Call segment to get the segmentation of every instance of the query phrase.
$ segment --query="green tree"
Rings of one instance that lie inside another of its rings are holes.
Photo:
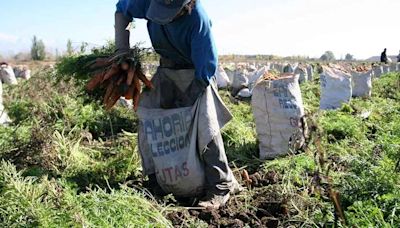
[[[354,56],[348,53],[347,55],[346,53],[345,60],[348,61],[354,61],[355,60]]]
[[[69,39],[68,38],[67,44],[67,48],[66,52],[67,56],[70,56],[74,54],[74,50],[72,46],[72,41]]]
[[[320,58],[320,60],[325,61],[332,61],[336,60],[336,59],[332,51],[326,51]]]
[[[82,42],[80,48],[80,53],[83,54],[86,52],[88,45],[88,43],[86,42]]]
[[[44,42],[41,40],[39,40],[35,35],[32,40],[31,55],[32,60],[41,61],[45,59],[46,58],[46,54]]]

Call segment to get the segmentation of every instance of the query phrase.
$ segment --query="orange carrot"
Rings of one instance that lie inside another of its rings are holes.
[[[133,79],[135,76],[135,70],[136,69],[132,68],[130,69],[129,69],[127,77],[127,85],[130,86],[132,84],[133,80]]]
[[[134,86],[133,99],[134,110],[137,111],[139,105],[140,93],[141,87],[140,82],[138,78],[139,77],[134,77],[133,82]]]
[[[86,86],[86,87],[88,91],[92,91],[97,87],[98,87],[103,80],[103,78],[105,74],[106,73],[103,72],[96,74],[88,83]]]
[[[104,74],[103,82],[109,79],[113,76],[117,75],[120,71],[120,69],[118,65],[117,64],[113,64],[111,68],[110,67],[110,71],[109,69],[105,75]]]
[[[154,87],[150,80],[148,80],[144,74],[139,70],[137,70],[136,73],[137,76],[146,86],[147,87],[151,89],[155,88]]]

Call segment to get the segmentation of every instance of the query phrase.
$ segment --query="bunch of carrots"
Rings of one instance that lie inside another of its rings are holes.
[[[141,80],[147,88],[153,89],[152,83],[148,80],[143,72],[140,61],[131,53],[125,53],[127,54],[118,55],[111,58],[98,58],[94,63],[90,64],[90,68],[97,69],[93,77],[86,86],[88,91],[92,91],[98,88],[104,89],[105,93],[103,99],[103,103],[106,109],[109,110],[114,106],[121,97],[123,97],[128,100],[133,100],[134,110],[137,111],[141,89]]]
[[[365,65],[358,65],[360,66],[356,66],[355,69],[357,72],[366,72],[370,70],[371,69],[367,66]]]
[[[278,80],[279,78],[279,74],[277,72],[271,71],[266,72],[263,76],[263,79],[266,80]]]

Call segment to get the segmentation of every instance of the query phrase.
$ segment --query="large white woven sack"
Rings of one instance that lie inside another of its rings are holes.
[[[252,94],[249,88],[245,88],[241,90],[240,90],[238,94],[237,95],[238,97],[245,98],[249,98],[253,95]]]
[[[383,67],[383,74],[384,74],[390,73],[390,66],[389,65],[385,65],[381,67]]]
[[[287,64],[283,69],[283,73],[294,73],[294,68],[291,64]]]
[[[14,71],[15,75],[17,78],[21,78],[27,80],[29,80],[31,77],[31,71],[26,65],[24,66],[20,66],[22,65],[14,67]]]
[[[281,73],[283,72],[283,68],[285,67],[281,64],[275,63],[276,64],[272,64],[271,67],[272,70],[275,70]]]
[[[226,88],[230,85],[230,81],[228,76],[224,69],[221,66],[217,68],[216,75],[217,84],[218,88]]]
[[[271,159],[288,154],[293,149],[301,147],[304,143],[304,109],[302,97],[297,75],[291,74],[285,74],[281,79],[272,81],[266,80],[260,80],[256,85],[253,91],[252,102],[252,108],[255,119],[258,138],[260,142],[259,146],[261,159]]]
[[[264,74],[268,72],[268,67],[265,66],[261,68],[257,71],[250,75],[249,74],[248,81],[249,79],[249,84],[248,86],[250,91],[252,91],[257,82]]]
[[[377,78],[381,77],[381,76],[383,73],[383,67],[381,66],[375,66],[372,71],[373,71],[373,77]]]
[[[205,185],[205,175],[204,166],[200,160],[197,145],[197,124],[196,124],[198,112],[195,107],[168,109],[154,109],[140,108],[138,112],[140,119],[140,131],[139,146],[147,151],[151,152],[153,162],[156,172],[157,181],[162,189],[168,193],[172,193],[181,197],[192,197],[202,192]]]
[[[232,84],[233,89],[235,89],[239,90],[243,88],[243,87],[247,87],[249,83],[247,76],[248,72],[244,69],[237,69],[235,72]]]
[[[304,83],[308,81],[308,76],[307,69],[301,65],[299,65],[295,70],[294,74],[295,74],[299,75],[299,84]]]
[[[10,84],[14,85],[18,84],[13,68],[9,65],[1,65],[0,68],[0,78],[2,82],[6,84]]]
[[[352,77],[352,96],[354,97],[358,97],[367,98],[371,97],[372,91],[372,69],[371,71],[365,72],[353,72],[351,73]]]
[[[323,110],[337,109],[341,107],[343,103],[347,103],[351,100],[352,92],[351,75],[348,73],[339,69],[328,67],[324,67],[320,77],[321,88],[321,92],[320,109]]]
[[[397,72],[397,63],[393,63],[391,64],[390,65],[390,72]]]
[[[10,123],[11,123],[11,121],[3,105],[1,103],[0,105],[0,125],[6,125]]]
[[[308,65],[307,67],[307,71],[308,81],[312,81],[313,80],[313,76],[314,70],[312,65]]]
[[[227,74],[229,80],[232,85],[232,83],[234,78],[235,72],[236,71],[226,68],[224,68],[224,69]]]
[[[3,103],[3,88],[1,87],[3,87],[2,84],[1,79],[0,82],[0,105],[4,104]]]

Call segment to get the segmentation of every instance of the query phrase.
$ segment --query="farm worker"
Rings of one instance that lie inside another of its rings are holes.
[[[381,63],[383,63],[387,64],[388,62],[388,58],[386,53],[387,49],[385,48],[383,52],[381,54]]]
[[[225,204],[232,193],[239,191],[240,187],[228,165],[220,129],[224,125],[233,117],[223,103],[215,89],[215,75],[218,64],[218,57],[211,29],[211,22],[199,0],[119,0],[115,16],[115,37],[117,53],[124,53],[130,48],[128,24],[135,18],[147,20],[148,31],[154,50],[161,56],[160,65],[152,80],[155,87],[151,92],[145,91],[141,96],[138,113],[143,109],[150,107],[167,112],[172,109],[191,107],[200,99],[208,101],[197,109],[205,114],[198,116],[200,122],[196,144],[208,141],[198,153],[205,175],[205,186],[201,194],[194,197],[202,197],[198,206],[217,209]],[[148,137],[139,128],[139,145],[144,175],[148,175],[150,187],[154,194],[161,194],[165,189],[161,185],[162,176],[158,176],[161,171],[154,165],[155,153],[141,146],[141,138]],[[177,179],[186,172],[183,167],[183,171],[175,170],[178,174],[175,178]],[[203,133],[211,131],[215,133],[206,135]],[[171,172],[168,168],[167,176],[171,176]],[[220,121],[218,125],[213,124],[216,120]],[[185,183],[190,187],[190,180]]]
[[[397,57],[397,62],[400,63],[400,52],[399,50],[399,55]]]

